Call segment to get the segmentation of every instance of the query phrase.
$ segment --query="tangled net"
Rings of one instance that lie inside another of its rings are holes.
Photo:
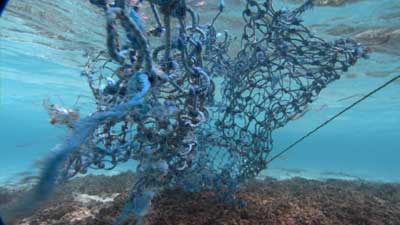
[[[96,103],[97,111],[75,123],[66,141],[56,149],[56,153],[48,160],[32,198],[36,202],[44,199],[56,183],[92,169],[111,170],[121,163],[130,160],[138,161],[137,171],[138,177],[129,200],[117,224],[129,213],[133,212],[139,221],[149,208],[153,196],[163,188],[180,187],[187,191],[218,190],[222,196],[232,196],[239,185],[256,176],[267,167],[268,156],[272,149],[272,132],[305,111],[307,107],[329,83],[340,78],[339,73],[347,71],[361,57],[365,57],[367,52],[361,45],[350,39],[342,39],[332,42],[325,41],[312,34],[302,23],[299,16],[313,5],[312,0],[293,10],[274,10],[271,0],[247,0],[243,13],[244,26],[240,50],[234,58],[228,53],[234,38],[227,32],[218,33],[214,25],[224,8],[224,2],[220,1],[218,13],[210,23],[200,26],[197,14],[182,0],[147,0],[157,25],[154,29],[147,30],[139,15],[141,0],[134,4],[126,0],[90,0],[94,5],[104,8],[107,19],[107,52],[102,52],[89,59],[82,74],[87,79]]]

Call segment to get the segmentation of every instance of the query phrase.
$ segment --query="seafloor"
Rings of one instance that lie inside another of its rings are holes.
[[[213,192],[199,193],[186,193],[179,190],[168,190],[159,195],[153,202],[153,209],[142,223],[148,225],[255,225],[259,224],[278,225],[304,225],[308,224],[345,225],[355,224],[360,225],[400,225],[400,184],[386,183],[374,183],[360,180],[354,181],[335,180],[331,179],[323,181],[311,180],[300,178],[281,180],[267,178],[263,180],[255,180],[241,190],[237,196],[245,205],[222,203]],[[59,189],[53,199],[33,216],[17,220],[11,224],[50,225],[104,225],[110,225],[119,214],[124,204],[134,179],[134,173],[127,172],[114,176],[98,176],[92,175],[74,179]],[[23,191],[0,190],[0,205],[8,204],[13,201],[17,201]],[[135,221],[126,224],[135,224]],[[134,221],[133,217],[130,221]]]

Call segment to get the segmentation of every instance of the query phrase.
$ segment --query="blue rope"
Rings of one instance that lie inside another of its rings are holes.
[[[12,214],[18,213],[19,214],[23,214],[34,210],[37,206],[48,198],[55,188],[57,179],[59,175],[61,165],[67,158],[70,154],[84,144],[88,137],[92,134],[99,124],[103,123],[106,120],[110,120],[122,118],[131,108],[140,104],[150,88],[150,82],[146,74],[138,71],[132,78],[136,82],[141,82],[143,88],[131,98],[128,102],[115,106],[108,111],[95,113],[94,115],[85,118],[75,123],[74,128],[70,135],[62,145],[55,148],[55,153],[46,163],[39,178],[39,182],[30,193],[26,195],[24,201],[20,201],[20,203],[17,207],[13,209],[16,212],[9,212]],[[5,214],[4,216],[10,216]]]

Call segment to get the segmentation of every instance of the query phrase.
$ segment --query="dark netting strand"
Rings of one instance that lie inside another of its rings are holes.
[[[272,132],[305,112],[307,107],[329,83],[340,78],[340,73],[346,71],[361,57],[366,57],[366,49],[351,39],[342,39],[332,42],[325,41],[311,33],[302,23],[300,16],[306,10],[312,7],[312,0],[293,10],[274,10],[271,0],[259,1],[247,0],[243,12],[244,24],[240,50],[236,54],[230,54],[232,44],[236,39],[226,31],[219,32],[215,26],[224,8],[224,2],[220,1],[218,14],[207,24],[199,24],[198,14],[187,5],[185,0],[112,1],[104,0],[89,0],[94,4],[102,8],[106,17],[107,41],[107,50],[91,55],[82,74],[87,80],[96,103],[96,111],[72,125],[66,141],[55,149],[55,153],[47,160],[37,185],[29,198],[33,206],[46,198],[57,183],[92,169],[112,170],[121,163],[131,160],[137,161],[137,179],[128,202],[116,224],[123,221],[128,213],[133,213],[139,221],[149,208],[153,196],[164,188],[181,188],[188,191],[217,190],[223,199],[232,199],[239,185],[256,176],[268,166],[266,162],[272,149]],[[139,13],[146,9],[153,15],[155,27],[146,27]]]

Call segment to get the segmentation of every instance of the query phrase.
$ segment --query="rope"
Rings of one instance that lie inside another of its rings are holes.
[[[280,152],[275,155],[267,161],[267,165],[273,161],[281,156],[290,150],[295,146],[314,133],[335,119],[344,113],[357,105],[374,94],[381,90],[396,80],[400,78],[400,75],[398,75],[377,88],[358,100],[341,111],[320,125],[290,145]]]

